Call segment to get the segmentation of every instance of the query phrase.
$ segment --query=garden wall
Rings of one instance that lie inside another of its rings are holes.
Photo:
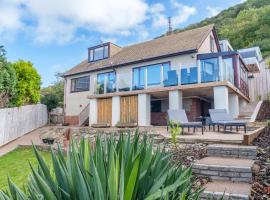
[[[12,108],[8,108],[0,109],[0,146],[1,146],[27,133],[42,126],[47,124],[48,118],[47,108],[45,105],[41,104],[38,104],[34,105],[30,105]]]

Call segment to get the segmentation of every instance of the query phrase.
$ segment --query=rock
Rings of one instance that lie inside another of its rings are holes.
[[[256,166],[260,166],[255,169],[256,173],[254,173],[254,178],[256,182],[252,185],[252,192],[253,190],[252,196],[253,194],[254,199],[262,200],[266,200],[270,199],[270,192],[269,188],[270,182],[270,148],[269,144],[270,138],[270,127],[267,127],[264,132],[260,134],[260,135],[252,144],[258,146],[257,153],[257,157]]]

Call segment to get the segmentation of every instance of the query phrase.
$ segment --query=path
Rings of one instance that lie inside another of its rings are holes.
[[[33,141],[33,143],[39,145],[37,144],[42,144],[42,142],[39,136],[41,135],[39,134],[45,131],[51,127],[45,126],[40,128],[39,128],[21,137],[16,139],[5,145],[0,147],[0,156],[4,155],[18,147],[20,145],[31,145]]]

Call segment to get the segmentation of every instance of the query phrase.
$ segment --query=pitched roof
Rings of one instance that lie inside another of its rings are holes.
[[[63,76],[67,76],[86,72],[95,71],[114,66],[121,66],[125,64],[128,64],[140,62],[157,58],[158,57],[169,57],[169,56],[192,52],[197,50],[208,35],[213,29],[215,27],[212,25],[206,26],[177,33],[140,43],[124,47],[117,53],[109,58],[89,63],[87,59],[82,62],[66,72]]]

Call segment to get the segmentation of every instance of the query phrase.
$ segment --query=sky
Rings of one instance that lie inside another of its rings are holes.
[[[0,45],[4,45],[7,52],[7,57],[9,61],[15,61],[20,59],[31,61],[37,69],[42,78],[42,86],[45,87],[52,84],[56,81],[55,74],[64,72],[87,58],[87,48],[105,42],[112,42],[120,46],[124,46],[152,39],[166,32],[168,25],[168,15],[172,20],[172,25],[173,29],[182,28],[188,25],[216,15],[222,10],[239,3],[243,2],[243,0],[0,0]]]

